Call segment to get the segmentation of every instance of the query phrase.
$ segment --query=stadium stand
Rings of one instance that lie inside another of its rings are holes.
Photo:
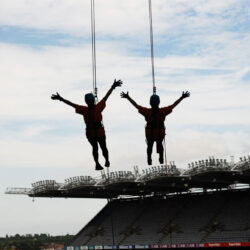
[[[156,197],[125,199],[120,199],[114,200],[106,205],[75,237],[70,245],[74,246],[89,245],[121,245],[144,244],[182,244],[212,242],[248,242],[250,239],[250,192],[247,188],[238,190],[214,191],[215,192],[188,193],[179,195]]]
[[[78,176],[67,178],[63,184],[53,180],[44,180],[33,183],[31,188],[7,188],[5,194],[27,195],[31,197],[84,198],[99,198],[108,199],[108,203],[74,238],[66,250],[77,249],[88,249],[95,246],[110,250],[114,245],[122,248],[135,247],[136,245],[153,248],[176,247],[201,247],[250,246],[250,156],[240,157],[239,161],[235,162],[232,156],[230,163],[226,159],[216,158],[211,156],[205,159],[189,163],[187,168],[183,169],[177,168],[176,163],[170,161],[168,165],[154,166],[139,171],[138,167],[134,166],[134,171],[127,171],[101,172],[101,176],[96,177],[86,176]]]

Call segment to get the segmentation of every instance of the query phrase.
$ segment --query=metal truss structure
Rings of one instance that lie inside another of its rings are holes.
[[[198,189],[206,190],[213,189],[231,189],[237,185],[245,184],[250,185],[250,156],[240,157],[240,161],[235,163],[233,161],[229,162],[225,159],[216,159],[213,157],[203,160],[196,161],[188,164],[187,170],[177,168],[173,161],[168,165],[155,166],[145,169],[140,173],[138,167],[134,167],[134,172],[130,171],[117,171],[106,174],[102,172],[101,177],[96,178],[89,176],[79,176],[66,179],[64,183],[59,183],[54,180],[44,180],[33,183],[30,188],[7,188],[5,194],[20,194],[27,195],[31,197],[85,198],[116,198],[122,196],[134,196],[163,195],[176,193],[189,192]]]

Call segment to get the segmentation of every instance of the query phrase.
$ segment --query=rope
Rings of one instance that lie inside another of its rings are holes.
[[[155,76],[154,65],[154,51],[153,34],[153,29],[152,12],[152,7],[151,0],[148,0],[149,6],[149,16],[150,32],[150,38],[151,54],[151,62],[152,74],[153,90],[153,94],[156,94]]]
[[[150,37],[151,55],[151,61],[152,73],[153,91],[153,95],[157,94],[156,93],[155,77],[154,64],[154,50],[153,33],[153,28],[152,11],[152,5],[151,0],[148,0],[149,6],[149,15],[150,33]],[[164,159],[167,171],[168,171],[167,162],[166,146],[166,142],[165,137],[164,135]],[[172,244],[172,233],[170,221],[170,217],[169,218],[170,233],[170,240]]]
[[[114,247],[115,243],[114,230],[113,216],[113,213],[112,204],[113,206],[112,202],[112,198],[108,198],[107,201],[108,199],[108,204],[111,204],[110,209],[111,210],[110,217],[111,228],[112,240],[112,244]],[[109,167],[107,167],[107,174],[108,184],[110,184],[110,180]]]
[[[150,33],[150,38],[151,56],[151,61],[152,75],[153,91],[153,95],[157,94],[156,93],[155,75],[154,64],[154,49],[153,32],[153,26],[152,9],[152,5],[151,0],[148,0],[149,8],[149,15]],[[166,141],[164,136],[164,160],[167,168],[167,164],[166,147]]]
[[[97,103],[98,100],[97,93],[96,75],[96,47],[95,30],[95,0],[91,0],[91,28],[92,46],[92,70],[93,88],[93,92]]]
[[[110,180],[109,167],[107,167],[107,172],[108,180],[108,184],[110,184]]]
[[[95,98],[96,102],[98,102],[98,97],[97,92],[98,92],[96,80],[96,47],[95,28],[95,0],[90,0],[91,2],[91,28],[92,46],[92,71],[93,87],[93,91]],[[110,208],[111,210],[111,229],[113,246],[115,244],[114,235],[113,215],[113,213],[112,208]],[[108,166],[107,169],[108,184],[110,183],[110,179],[109,168]],[[112,203],[112,198],[108,198],[108,203]],[[112,207],[112,204],[111,205]]]
[[[149,15],[150,33],[150,38],[151,56],[151,61],[152,75],[153,91],[153,95],[157,94],[156,93],[155,75],[154,64],[154,49],[153,32],[153,26],[152,9],[152,5],[151,0],[148,0],[149,8]],[[166,167],[167,167],[167,163],[166,148],[166,141],[164,136],[164,159]]]
[[[166,141],[164,136],[164,161],[167,168],[167,160],[166,147]],[[166,135],[165,134],[165,136],[166,136]]]
[[[110,222],[111,222],[111,226],[112,240],[112,244],[114,247],[115,243],[114,230],[113,215],[113,211],[112,206],[111,208],[110,206],[111,211]],[[107,202],[111,203],[111,206],[113,205],[112,202],[112,198]]]

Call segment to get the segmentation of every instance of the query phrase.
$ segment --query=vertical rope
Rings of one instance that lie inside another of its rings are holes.
[[[148,0],[149,6],[149,15],[150,33],[150,38],[151,56],[151,60],[152,74],[153,90],[153,94],[156,94],[155,74],[154,65],[154,49],[153,32],[153,26],[152,9],[152,5],[151,0]],[[164,138],[164,155],[166,167],[167,167],[167,162],[166,149],[166,145],[165,136]]]
[[[164,161],[167,169],[168,169],[167,164],[167,160],[166,147],[166,140],[165,139],[166,135],[165,134],[164,141]]]
[[[112,199],[113,198],[108,198],[108,202],[110,205],[110,211],[111,209],[110,217],[111,229],[112,239],[112,243],[114,247],[115,243],[114,230],[113,216]],[[107,174],[108,184],[110,184],[110,180],[109,167],[107,167]]]
[[[112,202],[112,198],[108,200],[108,203],[112,204],[111,205],[110,207],[111,211],[111,218],[110,216],[111,224],[112,238],[112,245],[115,246],[115,243],[114,230],[113,215],[112,209],[113,211],[112,206],[113,205]]]
[[[107,167],[107,172],[108,180],[108,184],[110,184],[110,180],[109,167]]]
[[[92,70],[93,88],[93,92],[96,99],[96,101],[98,101],[97,92],[96,75],[96,46],[95,29],[95,0],[91,0],[91,28],[92,46]]]
[[[90,0],[91,2],[91,28],[92,46],[92,69],[93,87],[93,91],[96,101],[97,103],[98,101],[98,97],[97,93],[98,89],[97,90],[96,75],[96,47],[95,28],[95,0]],[[113,215],[112,207],[111,208],[110,206],[111,212],[111,228],[112,238],[113,246],[115,243],[114,234]],[[108,185],[110,183],[110,179],[109,168],[107,168]],[[108,203],[110,203],[111,205],[112,206],[112,198],[108,198]]]
[[[166,146],[166,138],[165,140],[166,135],[165,134],[164,141],[164,159],[167,172],[167,176],[168,175],[169,167],[168,169],[167,161]],[[169,218],[171,217],[169,215],[168,225],[169,223],[170,235],[170,244],[172,244],[172,225],[171,221],[173,221]],[[171,205],[169,205],[169,210],[171,209]]]
[[[152,7],[151,0],[148,0],[149,6],[149,16],[150,32],[150,37],[151,53],[151,62],[152,74],[153,90],[153,94],[156,94],[155,78],[154,63],[154,51],[153,34],[153,29],[152,12]]]

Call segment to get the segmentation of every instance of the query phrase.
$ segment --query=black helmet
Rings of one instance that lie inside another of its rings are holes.
[[[94,104],[95,102],[95,98],[93,94],[91,93],[87,93],[85,96],[85,100],[86,104],[90,105],[88,104]]]
[[[150,105],[153,107],[159,106],[160,102],[160,97],[157,95],[155,94],[151,96],[150,99]]]

